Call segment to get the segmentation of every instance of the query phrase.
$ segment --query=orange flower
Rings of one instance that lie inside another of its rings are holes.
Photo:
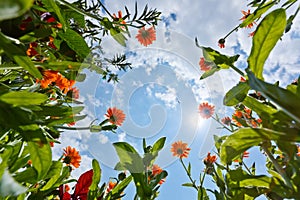
[[[71,165],[75,167],[76,168],[78,168],[80,165],[81,160],[81,156],[80,156],[78,151],[74,148],[73,148],[70,146],[68,146],[68,148],[67,146],[65,150],[64,148],[64,155],[65,157],[63,159],[65,164],[66,163],[67,165]]]
[[[174,142],[172,145],[171,151],[173,154],[173,156],[176,156],[180,158],[187,158],[190,150],[192,150],[186,146],[188,146],[188,144],[186,143],[181,142],[183,141],[177,141],[179,142]]]
[[[221,119],[222,123],[228,126],[231,124],[231,118],[229,117],[223,117],[225,118]]]
[[[226,39],[223,38],[219,39],[218,44],[219,47],[221,48],[225,48],[225,40]]]
[[[51,85],[51,83],[56,81],[58,77],[58,75],[59,75],[57,71],[50,70],[46,70],[42,72],[43,75],[43,79],[42,80],[38,80],[37,78],[37,82],[40,83],[42,88],[47,88],[50,83]]]
[[[141,27],[143,28],[139,29],[138,34],[137,33],[136,37],[141,44],[145,46],[147,46],[153,43],[156,39],[156,32],[154,28],[155,27],[150,27],[150,28],[146,30],[145,27]]]
[[[247,12],[242,10],[243,11],[241,11],[244,16],[239,20],[244,20],[242,21],[246,20],[247,17],[251,14],[249,9]],[[249,28],[252,28],[255,23],[256,22],[253,22],[249,24],[245,27]]]
[[[201,56],[199,63],[200,69],[205,72],[210,70],[211,68],[211,66],[210,66],[205,63],[205,59],[202,57]]]
[[[118,109],[115,107],[108,109],[106,114],[105,115],[109,120],[109,122],[116,125],[121,126],[123,122],[125,119],[125,115],[122,110]]]
[[[54,143],[55,142],[51,141],[49,143],[51,147],[54,147]]]
[[[300,146],[297,146],[297,156],[300,156]]]
[[[117,182],[115,182],[109,181],[108,186],[106,190],[107,194],[108,193],[116,186]]]
[[[158,184],[161,185],[165,182],[165,179],[161,179]]]
[[[75,86],[74,88],[71,88],[68,92],[68,96],[70,93],[70,97],[72,97],[74,99],[78,99],[79,97],[79,88],[78,90]]]
[[[57,48],[54,44],[54,38],[50,36],[49,39],[48,46],[54,49],[58,49]]]
[[[211,105],[206,102],[205,102],[201,104],[200,104],[198,109],[199,109],[200,116],[207,119],[211,117],[212,117],[212,116],[214,113],[214,109],[215,107]]]
[[[162,173],[163,170],[157,165],[156,164],[152,166],[152,174],[153,176],[158,175],[161,173]]]
[[[120,9],[118,12],[118,18],[115,13],[113,13],[113,17],[115,21],[120,21],[122,25],[123,24],[127,24],[126,23],[123,19],[122,15],[122,11]],[[124,28],[123,25],[122,27]]]
[[[203,160],[205,165],[211,166],[212,164],[216,162],[217,158],[217,156],[215,155],[211,156],[209,151],[206,158],[203,159],[205,160]]]
[[[59,74],[56,81],[55,80],[56,86],[58,86],[61,90],[62,91],[66,94],[70,89],[72,83],[73,85],[73,83],[68,80],[68,79],[64,77],[60,74]]]

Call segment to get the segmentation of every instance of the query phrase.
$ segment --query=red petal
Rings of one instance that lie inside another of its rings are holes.
[[[87,198],[87,194],[90,186],[92,183],[93,171],[92,169],[82,174],[79,178],[75,188],[74,194],[71,196],[74,197],[76,200],[78,196],[81,200],[83,200]]]

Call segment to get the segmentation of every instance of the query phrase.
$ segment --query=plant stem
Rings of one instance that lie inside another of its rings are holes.
[[[112,18],[114,17],[111,15],[111,14],[102,3],[101,0],[98,0],[98,2],[109,16]]]
[[[237,30],[238,30],[238,29],[240,25],[237,26],[233,29],[224,37],[223,38],[224,40],[232,33]]]
[[[90,127],[73,127],[59,126],[55,126],[56,128],[68,130],[90,130]]]
[[[234,132],[228,128],[229,127],[224,126],[224,124],[223,124],[217,119],[213,116],[212,117],[213,119],[221,125],[222,125],[222,127],[226,129],[231,132]]]
[[[281,175],[285,182],[288,187],[294,190],[293,185],[292,185],[283,168],[281,167],[273,156],[272,154],[265,145],[264,143],[262,146],[262,148],[265,152],[273,164],[278,173]]]
[[[181,157],[180,160],[180,161],[184,168],[193,186],[193,188],[194,188],[198,191],[199,188],[195,185],[195,181],[192,179],[191,175],[188,171]]]

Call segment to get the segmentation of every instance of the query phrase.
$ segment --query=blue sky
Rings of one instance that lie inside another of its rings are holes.
[[[162,20],[157,28],[157,40],[148,47],[141,46],[135,39],[136,30],[132,30],[132,37],[128,39],[127,47],[123,48],[110,38],[103,41],[104,50],[106,55],[112,55],[118,51],[127,53],[128,61],[132,63],[133,69],[120,74],[120,82],[114,85],[103,82],[100,76],[86,71],[88,75],[86,81],[76,85],[80,90],[80,99],[86,106],[85,112],[89,116],[78,124],[78,126],[85,126],[95,119],[102,120],[108,107],[115,106],[123,110],[126,114],[126,121],[118,130],[116,135],[108,132],[90,133],[86,131],[74,132],[67,132],[62,134],[62,143],[54,148],[54,156],[59,157],[66,146],[71,145],[79,149],[82,155],[81,167],[73,172],[73,176],[77,177],[85,171],[91,168],[91,161],[94,157],[100,162],[103,174],[102,181],[108,182],[110,176],[115,176],[119,173],[112,170],[118,159],[111,143],[118,141],[126,141],[141,151],[142,143],[141,139],[145,137],[149,145],[162,136],[167,136],[166,147],[161,153],[157,160],[158,164],[169,172],[167,179],[160,189],[161,193],[158,199],[196,199],[196,192],[189,188],[185,188],[180,185],[189,181],[177,159],[171,156],[170,145],[177,140],[182,140],[190,144],[192,150],[188,159],[192,164],[192,176],[197,180],[204,167],[202,161],[206,154],[213,149],[213,135],[219,135],[227,133],[217,128],[217,124],[210,119],[206,120],[201,119],[197,111],[199,103],[207,101],[215,105],[217,114],[222,117],[231,112],[230,108],[222,107],[222,99],[225,93],[239,81],[239,75],[230,70],[222,71],[207,79],[200,81],[201,72],[198,65],[202,52],[194,45],[194,38],[197,37],[201,45],[209,46],[229,55],[240,54],[237,66],[244,70],[246,66],[246,59],[250,52],[251,40],[247,35],[254,30],[243,29],[229,37],[226,41],[226,49],[219,49],[217,41],[239,23],[239,19],[242,17],[241,10],[246,10],[248,1],[215,0],[205,1],[166,0],[162,1],[157,0],[147,1],[142,0],[138,2],[140,12],[145,4],[162,12]],[[265,81],[273,82],[280,80],[283,86],[293,80],[299,75],[300,45],[300,30],[299,23],[295,22],[291,33],[285,35],[275,48],[265,66]],[[122,1],[113,0],[104,2],[111,13],[116,13],[120,10],[124,11],[124,4],[133,12],[134,8],[134,1],[126,0]],[[132,184],[126,192],[126,199],[133,199],[134,189]],[[250,150],[250,156],[256,154],[255,161],[265,159],[257,153],[257,149]],[[260,173],[264,172],[263,166],[257,166]],[[212,186],[211,182],[207,179],[206,186]],[[252,164],[253,160],[249,159],[247,163]]]

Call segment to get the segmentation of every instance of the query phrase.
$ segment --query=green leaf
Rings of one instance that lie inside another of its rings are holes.
[[[197,198],[199,200],[206,200],[210,198],[207,196],[206,189],[202,187],[198,189],[198,193]]]
[[[166,139],[166,137],[163,137],[161,138],[155,142],[155,143],[152,148],[153,153],[154,152],[157,152],[161,150],[164,146]]]
[[[11,146],[7,146],[4,151],[0,154],[1,156],[0,171],[0,176],[1,178],[3,174],[5,169],[6,169],[7,165],[8,162],[13,152],[13,148]]]
[[[26,105],[39,105],[43,103],[48,99],[47,95],[39,93],[26,91],[11,91],[0,96],[0,100],[6,103],[11,104],[15,106]]]
[[[288,132],[279,132],[274,130],[262,128],[258,129],[248,128],[241,128],[235,132],[231,135],[228,136],[222,144],[220,148],[220,154],[221,162],[224,164],[231,163],[232,161],[235,157],[240,155],[245,151],[251,147],[256,146],[257,146],[263,142],[272,140],[279,141],[288,141],[292,142],[299,141],[300,137],[297,131],[292,129]]]
[[[121,165],[123,166],[132,173],[141,173],[144,171],[144,167],[142,159],[135,149],[129,144],[125,142],[115,142],[117,143],[113,143],[113,145],[119,157]]]
[[[187,172],[190,176],[191,174],[191,165],[190,161],[188,165]]]
[[[286,15],[284,9],[278,9],[273,11],[264,18],[257,28],[256,32],[253,38],[252,48],[250,55],[248,59],[249,68],[254,72],[257,78],[263,79],[263,67],[265,62],[271,51],[274,47],[282,35],[286,26]]]
[[[8,39],[0,32],[0,50],[3,49],[6,55],[11,58],[18,64],[21,66],[31,74],[37,78],[42,78],[42,76],[38,69],[37,69],[29,58],[21,48],[12,43],[12,41]]]
[[[37,171],[32,167],[30,167],[25,170],[16,174],[14,177],[15,180],[21,183],[23,182],[33,184],[37,183],[38,179],[37,181]]]
[[[92,183],[89,188],[88,196],[88,200],[95,200],[93,199],[97,198],[98,185],[100,181],[101,177],[101,169],[99,164],[97,160],[93,159],[92,164],[93,168],[93,172]]]
[[[245,99],[250,88],[246,82],[239,82],[239,83],[227,92],[223,100],[223,104],[227,106],[233,106],[241,102]]]
[[[111,190],[112,195],[119,194],[127,187],[132,180],[132,176],[131,175],[126,178],[115,187],[114,187],[112,191]]]
[[[37,142],[28,142],[28,147],[30,154],[30,158],[32,162],[33,167],[37,170],[38,174],[38,180],[40,180],[47,175],[47,173],[49,170],[51,166],[52,162],[52,154],[50,145],[48,143],[44,144],[40,144]]]
[[[249,80],[249,84],[251,88],[260,92],[264,95],[263,96],[267,98],[280,107],[283,111],[284,112],[295,120],[299,123],[300,123],[300,97],[291,92],[287,90],[271,84],[265,82],[256,78],[252,72],[248,71],[247,70]]]
[[[28,9],[29,10],[32,5],[34,1],[35,0],[6,0],[8,1],[3,0],[5,1],[0,1],[0,21],[18,17],[25,13]]]
[[[183,183],[182,186],[189,187],[193,187],[194,186],[193,183]]]
[[[111,28],[110,31],[111,36],[121,45],[125,47],[126,45],[126,40],[127,40],[125,36],[120,32],[115,29],[116,28]]]
[[[67,28],[65,32],[61,31],[58,32],[59,37],[63,39],[73,51],[75,51],[78,55],[80,57],[83,59],[87,57],[89,55],[90,51],[90,49],[85,41],[83,37],[73,30],[69,28]]]

